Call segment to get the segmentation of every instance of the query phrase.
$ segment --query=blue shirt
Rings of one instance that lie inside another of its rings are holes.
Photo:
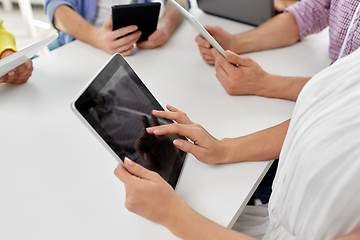
[[[96,0],[45,0],[45,12],[47,15],[51,24],[52,24],[55,29],[55,27],[53,24],[54,17],[54,13],[57,7],[61,5],[66,5],[70,7],[75,11],[81,15],[84,19],[92,24],[94,23],[94,20],[96,12]],[[59,41],[61,45],[63,45],[75,40],[75,38],[61,31],[57,31],[59,32]],[[141,3],[147,3],[152,1],[150,0],[137,0],[134,2]]]

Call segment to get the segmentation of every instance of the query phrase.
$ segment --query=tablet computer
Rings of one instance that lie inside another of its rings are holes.
[[[137,42],[146,41],[150,35],[157,29],[157,25],[158,21],[161,4],[158,2],[153,3],[145,3],[117,5],[112,6],[111,11],[112,9],[112,31],[116,30],[120,28],[132,25],[137,25],[142,34]]]
[[[219,0],[197,0],[198,7],[206,13],[225,18],[237,21],[255,26],[257,26],[275,16],[274,1],[275,0],[221,0],[221,4],[219,4]]]
[[[10,71],[23,64],[37,53],[43,48],[57,38],[58,34],[56,33],[52,35],[30,46],[12,54],[1,60],[0,61],[0,77],[5,75]]]
[[[157,118],[151,115],[151,110],[164,110],[158,102],[125,60],[120,54],[115,53],[105,65],[85,87],[79,94],[76,99],[72,104],[72,108],[76,114],[95,135],[117,160],[121,164],[123,164],[124,157],[128,157],[135,162],[153,171],[158,172],[174,189],[179,178],[187,154],[174,146],[173,140],[178,138],[185,139],[184,137],[176,134],[169,134],[162,136],[157,136],[146,132],[145,128],[149,126],[173,123],[173,121],[167,119]]]
[[[211,35],[198,21],[195,17],[193,17],[190,13],[174,0],[168,0],[183,16],[198,32],[199,34],[209,42],[211,46],[215,48],[225,57],[225,51],[221,46]]]

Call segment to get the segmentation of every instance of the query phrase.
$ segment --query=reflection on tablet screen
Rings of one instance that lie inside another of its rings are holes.
[[[123,160],[125,156],[147,168],[157,172],[174,187],[181,171],[184,159],[186,154],[173,145],[173,140],[177,138],[185,138],[181,136],[173,134],[168,134],[161,137],[146,133],[145,128],[150,126],[168,124],[173,122],[169,120],[155,117],[150,114],[153,109],[162,110],[160,105],[128,65],[119,64],[120,59],[114,57],[112,61],[105,67],[75,103],[76,108],[117,155]]]

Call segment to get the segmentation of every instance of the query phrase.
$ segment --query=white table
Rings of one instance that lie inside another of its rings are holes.
[[[70,105],[77,94],[111,56],[82,42],[76,41],[34,60],[35,69],[29,82],[20,86],[0,85],[0,239],[88,239],[124,239],[129,240],[152,239],[177,239],[165,228],[128,212],[124,206],[125,191],[123,185],[112,173],[117,164],[113,158],[72,112]],[[217,138],[234,137],[254,132],[277,124],[291,117],[294,103],[289,101],[251,96],[228,96],[215,76],[214,68],[204,63],[199,54],[194,40],[196,33],[187,22],[183,23],[165,47],[152,50],[137,50],[127,60],[162,105],[171,104],[186,112],[193,121],[200,123]],[[198,212],[224,226],[231,227],[245,205],[268,166],[268,162],[253,163],[249,162],[211,166],[203,164],[191,157],[186,164],[177,191],[180,196]],[[323,32],[293,46],[280,49],[247,54],[255,60],[267,71],[278,74],[301,76],[310,76],[329,65],[327,32]],[[192,13],[204,24],[220,25],[231,32],[245,31],[252,27],[204,14],[193,5]]]

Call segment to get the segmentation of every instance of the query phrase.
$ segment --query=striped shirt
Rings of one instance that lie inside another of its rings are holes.
[[[348,29],[353,19],[355,13],[360,2],[360,0],[302,0],[302,1],[286,9],[286,11],[291,13],[294,16],[299,28],[300,38],[301,40],[310,34],[319,32],[328,26],[329,26],[330,43],[329,48],[329,52],[332,63],[338,59],[342,46],[347,34],[348,33],[346,44],[341,57],[348,55],[360,47],[360,12],[358,11],[350,30],[348,31]]]

